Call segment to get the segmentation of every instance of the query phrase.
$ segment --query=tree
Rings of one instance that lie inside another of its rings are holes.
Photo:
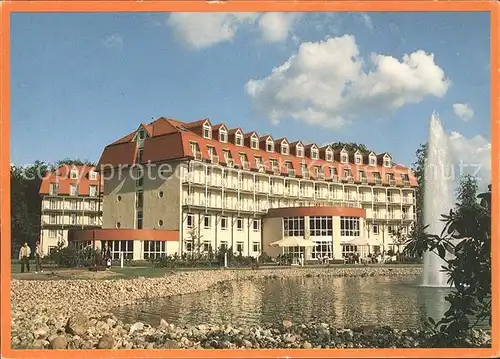
[[[347,148],[345,149],[350,152],[354,152],[358,149],[361,153],[365,153],[370,152],[364,144],[351,143],[345,142],[335,142],[331,144],[331,146],[334,150],[343,148]]]
[[[67,165],[86,166],[96,166],[95,162],[89,161],[91,160],[83,160],[76,158],[64,158],[58,161],[57,161],[54,167],[54,168],[58,168],[63,165]]]
[[[478,185],[475,177],[469,174],[462,176],[459,186],[456,191],[457,201],[457,205],[458,209],[466,207],[474,207],[478,205],[477,200]]]
[[[11,166],[10,172],[11,178],[11,255],[15,256],[16,252],[23,243],[27,241],[32,247],[37,239],[39,241],[41,218],[41,198],[39,194],[40,185],[43,178],[47,173],[49,169],[49,165],[40,161],[36,161],[33,165],[24,167],[20,166]]]
[[[417,237],[418,243],[410,243],[414,249],[422,249],[436,252],[446,263],[442,270],[450,277],[448,283],[453,287],[451,293],[444,298],[450,303],[449,309],[437,323],[430,317],[427,324],[431,332],[429,345],[435,347],[460,347],[467,346],[468,333],[480,322],[484,320],[491,324],[491,184],[487,193],[483,193],[477,196],[481,203],[465,201],[458,208],[450,210],[449,214],[442,215],[445,226],[441,234],[424,234]],[[471,188],[469,180],[465,180],[462,189]],[[448,252],[453,256],[447,256]],[[470,199],[468,195],[464,198]]]
[[[422,230],[425,225],[423,221],[424,221],[423,210],[424,212],[424,202],[425,180],[425,160],[427,156],[427,143],[423,143],[416,151],[416,161],[412,165],[412,170],[416,178],[418,186],[415,193],[416,199],[416,207],[417,223],[414,230],[417,231]]]

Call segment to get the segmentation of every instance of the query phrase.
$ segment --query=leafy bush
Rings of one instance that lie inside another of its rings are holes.
[[[449,284],[454,286],[450,294],[444,298],[450,303],[450,308],[437,323],[431,317],[426,324],[431,333],[429,345],[437,347],[460,347],[465,345],[469,333],[482,321],[488,321],[491,326],[491,185],[488,192],[476,196],[481,198],[481,203],[468,201],[459,203],[457,209],[451,210],[448,215],[442,215],[442,219],[445,223],[445,227],[440,235],[421,233],[417,238],[410,242],[409,250],[418,253],[428,250],[437,253],[447,264],[441,268],[449,277]],[[464,181],[466,185],[461,188],[470,188],[470,177]],[[468,196],[459,196],[459,200]],[[471,317],[477,318],[471,321]]]
[[[86,267],[95,265],[101,265],[101,256],[99,251],[94,249],[90,247],[86,247],[82,249],[77,248],[72,246],[64,247],[63,248],[63,244],[58,244],[57,248],[51,252],[49,259],[55,263],[58,267],[63,268]]]

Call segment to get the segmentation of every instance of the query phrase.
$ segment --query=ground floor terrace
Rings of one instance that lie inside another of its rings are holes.
[[[377,233],[372,232],[373,224],[365,219],[365,210],[361,208],[321,206],[323,207],[294,207],[270,209],[264,216],[247,215],[239,213],[230,213],[212,212],[193,209],[183,209],[180,230],[138,229],[109,229],[71,230],[68,236],[69,244],[80,247],[109,248],[113,259],[119,259],[122,254],[125,259],[134,260],[145,260],[162,256],[216,253],[221,250],[230,250],[236,255],[258,258],[263,255],[273,257],[285,254],[293,258],[302,258],[306,261],[342,260],[356,254],[363,259],[372,254],[403,250],[402,246],[389,236],[384,236],[382,230]]]

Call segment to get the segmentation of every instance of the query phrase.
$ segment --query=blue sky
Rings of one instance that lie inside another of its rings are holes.
[[[106,14],[12,14],[11,23],[11,162],[18,164],[32,163],[36,159],[52,162],[64,157],[78,157],[97,161],[104,146],[135,129],[140,122],[150,122],[152,117],[167,116],[184,122],[208,117],[215,123],[224,122],[229,126],[295,140],[299,139],[320,144],[337,141],[359,142],[378,152],[389,151],[397,162],[409,165],[414,161],[414,152],[426,139],[429,115],[435,109],[454,142],[456,157],[471,162],[470,152],[479,147],[488,151],[490,139],[490,88],[489,13],[382,13],[238,14],[172,15],[165,13],[110,13]]]

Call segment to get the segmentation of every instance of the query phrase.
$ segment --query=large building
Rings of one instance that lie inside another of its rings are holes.
[[[286,250],[311,259],[327,257],[339,259],[349,252],[360,251],[359,246],[348,245],[348,240],[365,236],[370,242],[366,250],[375,251],[392,249],[397,244],[392,233],[398,228],[405,234],[415,221],[415,190],[417,183],[410,169],[394,163],[388,153],[364,153],[286,139],[244,131],[240,128],[229,128],[223,124],[212,124],[209,119],[187,123],[161,117],[152,123],[142,124],[133,132],[109,145],[105,148],[98,165],[104,182],[103,209],[103,230],[76,234],[74,240],[109,240],[115,258],[121,250],[130,258],[142,259],[163,254],[186,253],[226,247],[246,256],[258,256],[265,252],[271,255],[281,253],[282,249],[268,246],[273,242],[288,238],[300,238],[314,244]]]
[[[42,180],[39,192],[41,196],[41,243],[45,253],[49,253],[52,249],[57,247],[59,241],[68,245],[68,230],[73,229],[81,229],[100,228],[102,224],[102,209],[100,176],[93,166],[62,165],[56,170],[47,174]]]

